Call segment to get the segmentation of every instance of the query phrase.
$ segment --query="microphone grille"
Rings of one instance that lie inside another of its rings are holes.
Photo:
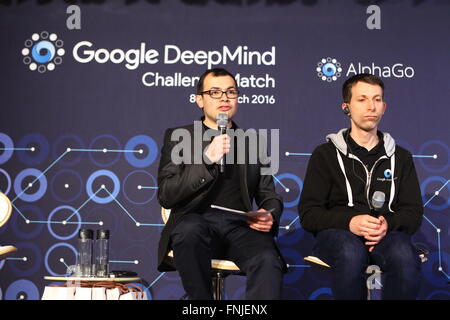
[[[380,209],[383,205],[385,201],[385,193],[381,191],[375,191],[372,197],[372,202],[371,200],[372,206],[376,209]]]
[[[228,115],[225,113],[220,113],[217,115],[216,122],[219,128],[220,127],[226,127],[228,123]]]

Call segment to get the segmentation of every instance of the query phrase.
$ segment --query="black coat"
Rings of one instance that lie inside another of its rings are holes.
[[[158,250],[158,271],[170,271],[175,269],[167,254],[170,250],[170,234],[177,224],[180,217],[187,213],[195,211],[206,198],[212,189],[219,174],[217,165],[210,166],[204,163],[196,164],[189,164],[184,161],[180,164],[175,164],[171,158],[172,150],[180,141],[171,141],[172,132],[177,129],[183,129],[190,133],[191,141],[191,152],[190,159],[194,162],[194,139],[201,141],[201,154],[210,141],[202,141],[203,127],[200,122],[202,137],[194,137],[194,124],[178,128],[167,129],[165,133],[158,172],[158,199],[161,206],[167,209],[171,209],[171,214],[162,232]],[[272,175],[261,175],[260,170],[262,166],[258,161],[258,164],[236,164],[239,168],[240,184],[242,199],[248,211],[252,210],[254,199],[258,208],[276,208],[272,213],[274,222],[271,232],[275,237],[278,233],[278,228],[283,207],[283,200],[275,191]],[[246,155],[249,147],[245,147]],[[183,159],[188,155],[183,154]]]

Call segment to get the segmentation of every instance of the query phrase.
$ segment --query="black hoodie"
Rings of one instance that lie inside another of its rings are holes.
[[[374,192],[379,191],[385,193],[385,201],[378,213],[384,216],[388,224],[388,231],[400,231],[410,234],[415,233],[421,225],[423,213],[423,206],[417,176],[411,154],[407,150],[395,145],[394,139],[387,133],[381,133],[383,137],[384,147],[378,159],[370,170],[356,156],[351,153],[344,136],[347,129],[342,129],[336,134],[331,134],[327,136],[328,143],[322,144],[315,149],[310,159],[308,166],[298,209],[302,225],[304,229],[315,234],[323,230],[334,228],[349,230],[349,223],[354,216],[371,213],[372,207],[371,200]]]

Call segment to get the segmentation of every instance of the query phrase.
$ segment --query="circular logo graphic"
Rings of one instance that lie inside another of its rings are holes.
[[[386,169],[384,172],[385,179],[386,178],[391,178],[392,174],[392,171],[390,169]]]
[[[322,59],[317,63],[317,67],[316,69],[318,77],[325,81],[329,82],[336,81],[341,75],[342,70],[341,65],[337,60],[333,58],[328,57]]]
[[[54,32],[50,34],[46,31],[42,31],[40,34],[34,33],[31,38],[26,40],[24,44],[25,46],[22,50],[23,60],[24,64],[28,65],[31,71],[37,71],[41,73],[54,70],[56,66],[62,63],[62,56],[66,53],[63,47],[64,43]]]

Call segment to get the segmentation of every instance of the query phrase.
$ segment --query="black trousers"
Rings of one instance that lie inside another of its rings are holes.
[[[246,217],[231,213],[223,212],[208,212],[201,214],[191,213],[183,216],[171,234],[171,243],[174,254],[175,265],[180,275],[184,288],[190,299],[212,299],[211,259],[223,259],[232,260],[247,275],[246,299],[280,299],[281,294],[283,271],[283,263],[278,253],[274,239],[270,233],[255,231],[246,224]]]

